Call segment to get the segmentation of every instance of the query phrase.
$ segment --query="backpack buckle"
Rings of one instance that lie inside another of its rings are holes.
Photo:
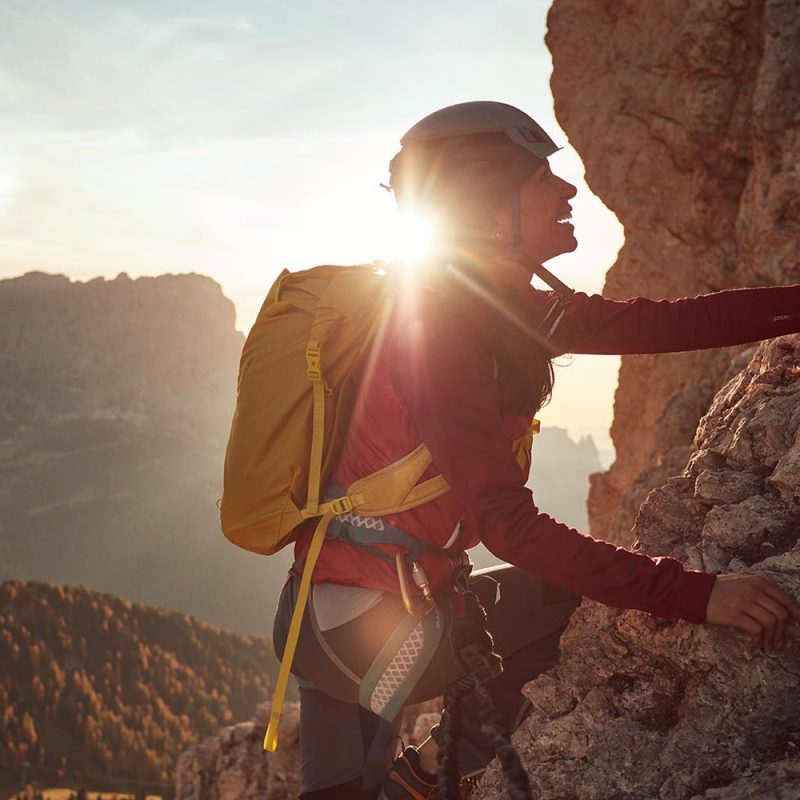
[[[331,505],[330,507],[336,516],[348,513],[353,510],[354,505],[352,499],[347,496],[342,496],[344,497],[337,498],[331,501]]]
[[[307,377],[312,381],[318,381],[322,380],[321,363],[321,349],[317,340],[310,340],[306,348],[305,354],[307,365]]]

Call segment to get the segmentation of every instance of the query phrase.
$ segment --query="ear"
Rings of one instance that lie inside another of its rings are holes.
[[[513,211],[511,199],[507,197],[495,203],[488,215],[488,226],[491,230],[493,238],[500,241],[511,241],[513,237]]]

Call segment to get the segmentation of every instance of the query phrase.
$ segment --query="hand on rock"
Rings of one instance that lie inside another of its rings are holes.
[[[738,628],[750,634],[755,644],[764,650],[778,650],[784,647],[786,626],[792,619],[800,624],[800,604],[782,590],[770,579],[760,575],[736,573],[718,575],[706,608],[706,622]]]

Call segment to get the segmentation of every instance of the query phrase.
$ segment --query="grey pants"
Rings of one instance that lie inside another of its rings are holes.
[[[361,786],[361,797],[374,797],[390,765],[399,718],[386,719],[359,703],[359,679],[367,674],[390,633],[407,615],[399,597],[387,593],[377,605],[345,624],[321,633],[314,622],[312,604],[307,607],[292,670],[300,681],[301,707],[300,738],[303,798],[359,797],[354,787]],[[495,651],[503,657],[503,676],[492,683],[496,700],[510,733],[522,718],[526,703],[520,692],[522,685],[557,662],[559,637],[581,598],[515,567],[503,566],[479,571],[470,577],[470,589],[477,594],[484,607]],[[443,636],[425,657],[424,666],[405,701],[411,703],[439,697],[464,672],[452,654],[448,633],[450,621],[442,610]],[[459,749],[461,770],[465,776],[481,770],[493,756],[491,744],[481,732],[477,706],[472,694],[463,699],[462,734]],[[291,573],[280,598],[273,634],[276,653],[281,658],[300,578]]]

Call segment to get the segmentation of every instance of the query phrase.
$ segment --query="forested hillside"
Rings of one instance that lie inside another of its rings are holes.
[[[93,775],[169,783],[177,756],[190,745],[227,724],[250,717],[257,703],[265,699],[277,665],[268,639],[236,635],[180,614],[167,612],[78,587],[8,581],[0,586],[0,784],[18,780],[25,760],[30,762],[29,777],[63,770],[65,778]]]

